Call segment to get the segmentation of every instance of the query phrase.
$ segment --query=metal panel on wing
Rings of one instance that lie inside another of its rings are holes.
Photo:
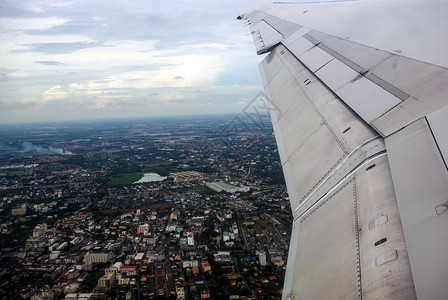
[[[257,53],[261,53],[279,42],[283,37],[280,33],[267,23],[262,20],[255,25],[254,25],[252,33],[255,43]],[[260,32],[264,32],[262,36]]]
[[[360,257],[362,274],[361,279],[363,295],[366,299],[380,299],[391,296],[395,299],[414,299],[415,293],[406,245],[396,199],[387,156],[384,155],[370,161],[356,172],[357,183],[356,187],[358,200],[359,214]],[[392,251],[398,254],[396,259],[378,267],[377,262],[382,256]],[[400,286],[399,294],[393,286]]]
[[[315,46],[316,47],[311,48],[310,50],[306,51],[300,55],[299,56],[300,61],[304,63],[307,67],[309,69],[313,72],[315,72],[316,71],[329,62],[334,58],[326,52],[321,49],[320,48]]]
[[[426,121],[423,117],[385,140],[389,154],[393,181],[395,187],[399,209],[409,254],[417,295],[423,299],[445,299],[448,294],[448,287],[445,282],[448,277],[448,265],[445,259],[448,247],[448,211],[438,211],[437,207],[443,207],[447,205],[448,185],[448,172]]]
[[[312,48],[316,46],[311,42],[306,39],[302,36],[298,38],[293,35],[289,38],[284,41],[283,42],[284,45],[288,47],[289,51],[291,51],[295,56],[299,56],[310,50]]]
[[[308,138],[317,131],[322,124],[322,122],[319,116],[316,112],[312,104],[308,100],[306,96],[302,94],[301,97],[295,97],[295,100],[291,107],[286,111],[278,121],[283,136],[292,137],[284,141],[285,146],[288,156],[291,156],[295,150],[305,143]]]
[[[268,85],[269,90],[271,95],[275,92],[275,96],[279,99],[275,102],[276,109],[277,119],[280,119],[282,115],[288,111],[288,110],[299,97],[303,96],[303,92],[301,88],[297,84],[296,80],[291,76],[286,68],[283,68],[278,74]]]
[[[330,62],[317,71],[316,74],[327,86],[333,90],[336,90],[340,88],[358,77],[360,73],[358,73],[340,61],[335,59]]]
[[[322,44],[330,48],[330,49],[351,62],[348,66],[355,64],[351,68],[357,71],[360,67],[363,70],[369,70],[394,54],[374,48],[365,46],[343,38],[337,37],[314,30],[310,30],[306,35],[309,36],[320,42]]]
[[[290,159],[291,166],[295,181],[295,187],[298,194],[301,203],[323,179],[343,160],[345,153],[339,143],[335,140],[333,136],[326,126],[322,125],[311,135],[303,142]]]
[[[360,76],[360,78],[350,82],[335,91],[343,100],[367,122],[370,123],[400,103],[402,101],[396,97],[364,77]]]
[[[354,184],[353,180],[339,190],[334,195],[318,206],[300,220],[300,229],[298,240],[297,258],[295,260],[294,272],[293,299],[361,299],[360,274],[358,251],[356,220],[356,196],[354,192]]]
[[[372,73],[400,89],[410,95],[411,97],[373,122],[372,125],[380,131],[385,136],[390,135],[415,121],[420,118],[448,104],[448,83],[448,69],[438,66],[431,65],[404,57],[394,55],[377,66],[372,69]]]

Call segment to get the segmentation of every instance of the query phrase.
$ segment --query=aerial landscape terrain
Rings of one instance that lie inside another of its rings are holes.
[[[292,217],[270,118],[241,114],[192,117],[153,118],[4,125],[0,126],[0,242],[1,248],[0,299],[245,299],[276,299],[280,297],[284,279]]]

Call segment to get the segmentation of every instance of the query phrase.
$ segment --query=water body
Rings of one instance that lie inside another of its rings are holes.
[[[156,173],[144,173],[143,177],[139,180],[136,182],[133,183],[135,184],[149,182],[155,182],[162,181],[168,178],[163,176],[162,176]]]

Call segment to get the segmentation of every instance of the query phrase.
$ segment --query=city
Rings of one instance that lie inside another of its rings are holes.
[[[89,121],[53,124],[7,125],[0,126],[0,185],[1,245],[0,294],[2,299],[262,299],[280,299],[286,266],[292,217],[280,162],[270,120],[262,115],[241,114],[193,117],[138,119],[110,121]]]

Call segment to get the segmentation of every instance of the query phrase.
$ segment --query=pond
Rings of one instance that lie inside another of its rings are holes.
[[[133,183],[135,184],[149,182],[155,182],[162,181],[168,178],[160,175],[156,173],[144,173],[143,177],[139,180]]]

